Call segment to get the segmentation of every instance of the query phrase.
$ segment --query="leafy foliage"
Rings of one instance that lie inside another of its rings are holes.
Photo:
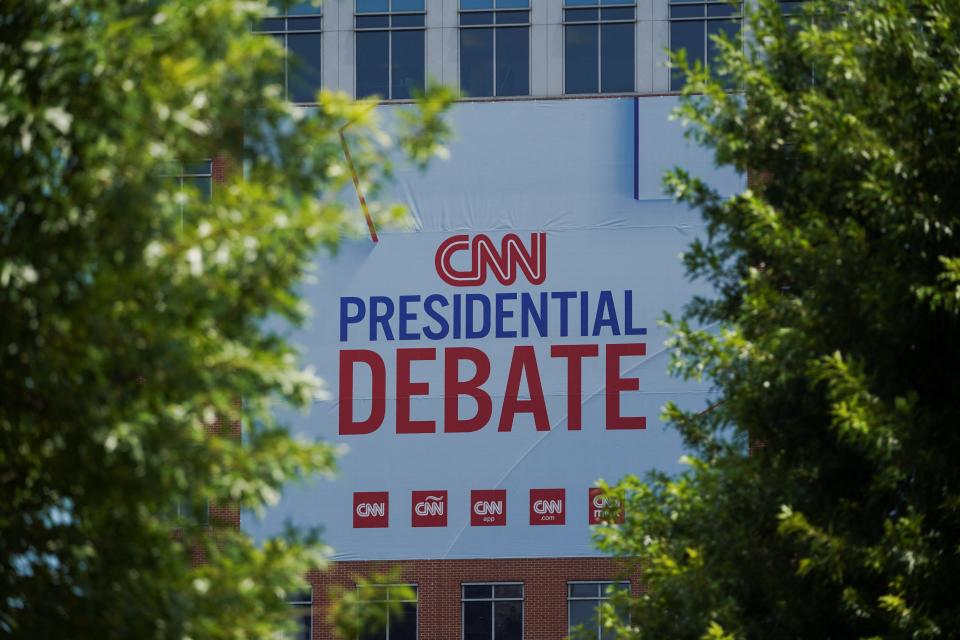
[[[335,200],[350,179],[338,138],[344,124],[364,185],[372,191],[388,177],[394,145],[424,163],[448,132],[440,116],[451,97],[446,90],[432,88],[410,110],[396,145],[378,130],[370,107],[323,91],[314,110],[285,104],[275,83],[283,53],[272,39],[251,34],[248,26],[268,10],[264,2],[221,0],[73,0],[8,0],[0,2],[0,508],[0,635],[27,638],[265,638],[290,622],[285,596],[301,587],[307,569],[322,566],[327,553],[313,535],[292,533],[260,544],[215,520],[209,526],[170,519],[171,507],[178,504],[200,511],[209,503],[257,511],[276,501],[283,484],[334,469],[335,452],[327,444],[296,441],[272,418],[277,402],[305,408],[324,388],[267,319],[299,323],[309,314],[295,287],[309,272],[318,247],[334,250],[343,235],[359,228],[363,218]],[[217,156],[233,160],[234,167],[208,204],[184,200],[162,175],[170,164]],[[244,441],[208,434],[228,430],[234,420],[242,420]],[[398,210],[380,208],[379,220],[397,219]],[[203,555],[206,564],[193,566],[191,553]]]
[[[715,285],[715,296],[693,301],[682,319],[673,319],[676,373],[687,378],[707,378],[717,386],[717,403],[696,413],[669,406],[665,413],[691,450],[685,474],[628,479],[619,489],[628,495],[627,524],[601,534],[601,548],[639,559],[645,572],[649,592],[632,602],[632,623],[620,631],[630,638],[955,638],[960,634],[960,612],[955,595],[960,585],[960,378],[955,374],[960,361],[960,263],[957,242],[960,154],[960,3],[934,0],[874,0],[845,4],[811,0],[797,17],[784,19],[771,1],[749,12],[750,34],[743,49],[725,41],[719,79],[692,68],[679,115],[693,124],[694,137],[714,150],[718,162],[752,174],[751,189],[724,200],[703,183],[678,169],[666,181],[678,200],[701,209],[709,230],[684,256],[689,273]]]

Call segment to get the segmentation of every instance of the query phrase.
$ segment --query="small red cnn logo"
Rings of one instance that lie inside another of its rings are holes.
[[[411,505],[411,527],[447,527],[448,493],[445,489],[441,491],[413,491]]]
[[[389,516],[389,492],[353,492],[353,528],[388,528]]]
[[[471,490],[471,526],[506,526],[506,490]]]
[[[608,501],[612,508],[618,509],[616,517],[612,522],[618,524],[625,522],[625,513],[622,505],[618,499],[608,499],[603,493],[602,489],[594,487],[589,489],[589,504],[588,508],[589,520],[589,524],[593,525],[602,524],[609,524],[611,521],[603,519],[604,514],[607,509]]]
[[[537,285],[544,283],[546,275],[546,232],[531,233],[529,247],[525,247],[519,236],[510,232],[502,238],[499,251],[492,239],[486,234],[476,234],[472,239],[467,235],[455,235],[447,239],[439,246],[435,255],[436,270],[440,278],[449,285],[463,287],[480,285],[486,282],[488,268],[502,285],[510,285],[515,282],[519,271],[523,273],[530,284]],[[462,251],[468,251],[470,259],[469,268],[465,270],[455,268],[453,264],[453,255]]]
[[[565,525],[565,489],[530,489],[530,525]]]

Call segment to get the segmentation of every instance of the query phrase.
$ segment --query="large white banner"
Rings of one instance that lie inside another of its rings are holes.
[[[330,387],[331,399],[317,402],[308,416],[285,416],[299,433],[346,446],[339,477],[287,488],[282,502],[265,520],[244,525],[256,532],[276,531],[285,520],[322,527],[340,559],[592,556],[590,529],[601,513],[595,483],[653,469],[674,470],[682,453],[679,440],[658,418],[668,399],[690,407],[706,405],[707,389],[668,376],[665,329],[658,324],[665,310],[676,314],[698,289],[687,280],[679,257],[701,226],[694,215],[666,201],[645,206],[633,199],[633,102],[608,100],[557,104],[463,105],[456,110],[453,123],[462,137],[448,163],[423,175],[402,175],[395,196],[408,201],[418,220],[418,231],[381,234],[380,242],[350,241],[335,258],[321,259],[319,280],[303,290],[315,311],[311,324],[291,337]],[[594,194],[580,216],[557,193]],[[541,164],[522,162],[530,147],[540,150]],[[551,186],[553,173],[564,173],[573,181]],[[514,185],[514,197],[497,188],[498,183]],[[430,216],[430,202],[443,200],[436,216]],[[522,140],[509,135],[517,126],[526,131]],[[610,173],[625,179],[610,187]]]

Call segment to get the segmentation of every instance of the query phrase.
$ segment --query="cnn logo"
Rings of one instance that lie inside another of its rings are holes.
[[[530,504],[529,521],[531,525],[565,525],[565,489],[530,489]]]
[[[472,239],[467,235],[456,235],[447,239],[439,246],[435,255],[436,270],[440,278],[449,285],[462,287],[483,285],[486,281],[489,270],[502,285],[512,285],[521,272],[530,284],[537,285],[544,283],[546,275],[546,233],[531,233],[529,245],[525,246],[520,237],[512,233],[504,234],[499,248],[487,234],[476,234]],[[461,252],[467,253],[467,260],[454,257]]]
[[[447,527],[447,491],[413,491],[411,506],[411,526],[416,527]]]
[[[353,528],[387,528],[389,521],[389,492],[354,492],[353,497]]]
[[[471,495],[471,526],[506,526],[506,490],[472,490]]]
[[[593,525],[604,524],[619,524],[625,522],[625,514],[621,500],[614,498],[610,498],[604,494],[601,488],[594,487],[589,489],[588,497],[589,501],[589,524]],[[612,513],[613,519],[606,517]]]

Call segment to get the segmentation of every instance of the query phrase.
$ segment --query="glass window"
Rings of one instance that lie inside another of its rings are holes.
[[[460,89],[466,96],[483,97],[529,95],[529,75],[530,21],[529,0],[461,0],[459,17],[460,31]]]
[[[576,637],[592,640],[613,640],[616,636],[612,633],[603,629],[598,612],[599,607],[615,593],[629,590],[630,586],[629,582],[570,582],[568,586],[568,630],[570,634],[579,633]],[[621,613],[617,615],[624,623],[627,617]]]
[[[355,30],[356,34],[356,97],[360,98],[377,95],[385,99],[409,99],[425,87],[425,13],[424,0],[356,0]]]
[[[686,51],[687,60],[691,67],[698,62],[710,70],[719,53],[719,49],[712,40],[711,36],[722,33],[733,39],[739,38],[741,23],[741,8],[724,1],[712,2],[683,2],[672,0],[670,7],[670,49],[675,52],[682,50]],[[671,90],[683,89],[686,79],[681,69],[674,69],[671,73]]]
[[[503,583],[501,584],[462,584],[462,624],[464,640],[523,640],[523,583]]]
[[[294,634],[287,633],[280,636],[284,640],[311,640],[312,636],[312,589],[308,589],[307,591],[295,593],[290,596],[287,601],[292,609],[291,613],[296,620],[297,628]]]
[[[417,590],[417,585],[403,585],[413,591],[414,595],[412,599],[397,600],[395,590],[389,586],[374,586],[362,588],[359,593],[363,606],[382,608],[382,619],[386,621],[384,627],[380,629],[362,632],[359,640],[416,640],[417,636],[418,613]],[[389,605],[393,602],[400,602],[400,613],[395,612]]]
[[[179,202],[181,221],[183,225],[184,214],[189,212],[190,203],[207,202],[211,199],[213,182],[212,175],[212,160],[209,159],[195,162],[181,163],[175,163],[166,168],[162,176],[169,189],[175,193]],[[179,516],[181,510],[178,505],[177,512]],[[197,520],[192,515],[190,520]]]
[[[633,2],[605,0],[565,0],[564,19],[565,42],[564,46],[565,94],[610,93],[625,93],[634,91],[635,50],[635,29],[636,9]]]
[[[277,79],[284,89],[284,97],[295,103],[314,103],[321,86],[321,37],[322,18],[319,6],[315,6],[308,0],[297,2],[278,0],[271,0],[270,5],[276,9],[279,15],[261,20],[254,31],[272,36],[285,51],[284,67],[282,77]]]

